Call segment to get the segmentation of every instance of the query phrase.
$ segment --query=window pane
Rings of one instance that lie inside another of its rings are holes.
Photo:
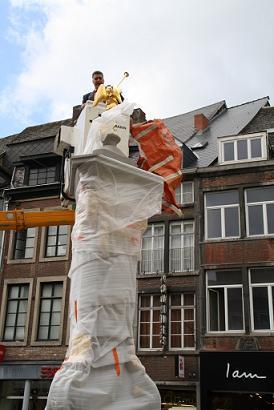
[[[38,340],[47,340],[48,338],[48,327],[44,326],[46,327],[42,326],[44,327],[40,327],[38,333]]]
[[[181,310],[179,309],[172,309],[171,312],[171,321],[181,321]]]
[[[251,148],[251,158],[262,157],[261,142],[261,138],[255,138],[257,139],[252,139],[250,140]]]
[[[206,193],[206,205],[209,206],[227,205],[234,204],[238,204],[239,202],[238,190],[226,190],[226,191]]]
[[[66,254],[66,247],[64,246],[58,246],[57,249],[57,256],[65,256]]]
[[[195,343],[194,339],[194,335],[185,335],[184,338],[184,347],[194,347],[194,343]]]
[[[254,328],[255,330],[266,329],[270,329],[269,308],[269,303],[268,298],[267,287],[253,287],[252,291],[253,297],[253,310]]]
[[[172,335],[171,338],[171,347],[173,348],[177,348],[175,347],[181,348],[181,334],[180,336],[176,336]]]
[[[16,318],[16,314],[14,313],[9,313],[8,315],[7,313],[6,322],[6,326],[14,326],[15,324]]]
[[[234,142],[225,142],[224,144],[223,142],[224,150],[224,161],[229,161],[234,160]]]
[[[140,326],[140,335],[149,335],[150,333],[150,323],[141,323]]]
[[[194,334],[194,322],[184,322],[184,333],[187,334]]]
[[[274,268],[268,268],[264,267],[266,268],[261,268],[251,269],[251,282],[254,283],[274,283]]]
[[[151,296],[149,295],[147,296],[141,296],[141,306],[144,307],[149,307],[150,305],[150,300]]]
[[[17,327],[16,329],[15,340],[22,341],[24,340],[24,327]]]
[[[54,326],[58,325],[58,326],[60,325],[61,317],[60,313],[58,312],[54,313],[52,313],[51,321],[51,325],[55,325]]]
[[[252,205],[248,206],[248,217],[249,231],[249,235],[253,235],[264,234],[263,212],[263,206],[261,205]]]
[[[189,306],[194,305],[194,294],[184,294],[184,303],[185,307],[187,305]]]
[[[225,208],[224,212],[225,214],[225,235],[226,237],[230,237],[239,236],[239,212],[238,207],[236,208],[232,207],[230,208]]]
[[[225,321],[224,298],[224,289],[222,288],[220,289],[209,289],[209,330],[212,331],[221,331],[225,330]]]
[[[181,332],[181,322],[172,322],[170,323],[171,329],[171,334],[179,334],[180,336]]]
[[[12,327],[6,327],[5,329],[4,336],[4,340],[7,341],[12,341],[14,336],[14,328]]]
[[[52,340],[58,340],[59,336],[59,326],[51,326],[50,331],[50,335],[49,339]]]
[[[50,317],[50,313],[41,313],[40,316],[40,325],[48,326],[49,324]]]
[[[54,296],[57,297],[62,297],[63,285],[62,283],[57,283],[55,284],[54,285]]]
[[[43,284],[42,287],[42,291],[41,293],[43,297],[51,297],[52,295],[52,284]]]
[[[272,184],[271,186],[265,187],[261,187],[249,189],[246,190],[247,194],[247,201],[248,203],[253,202],[272,201],[274,201],[274,187]]]
[[[267,218],[268,230],[268,234],[274,233],[274,204],[268,204],[266,205],[267,211]]]
[[[150,322],[150,312],[149,310],[147,311],[141,311],[140,316],[140,321],[143,322]]]
[[[155,307],[160,306],[160,295],[154,295],[153,298],[153,306]]]
[[[9,285],[9,288],[8,297],[12,299],[14,298],[18,298],[19,296],[19,291],[20,287],[15,285]]]
[[[247,140],[241,140],[237,141],[238,159],[239,160],[247,159],[248,158],[247,147]]]
[[[208,238],[219,238],[222,236],[221,225],[221,210],[219,209],[208,209],[207,214],[207,228]]]
[[[23,285],[25,286],[21,286],[21,288],[20,297],[24,298],[28,298],[28,293],[29,285]]]
[[[184,319],[187,320],[194,320],[194,309],[184,309]]]
[[[207,270],[208,281],[208,285],[222,285],[237,284],[241,284],[242,282],[242,275],[241,271],[230,271],[224,270],[226,271],[221,271],[209,270],[208,272]]]
[[[174,294],[170,296],[170,302],[172,306],[181,306],[181,294]]]
[[[160,335],[160,323],[153,323],[152,329],[152,333],[155,335]]]
[[[60,312],[61,310],[61,300],[57,299],[59,300],[54,300],[53,303],[53,309],[52,307],[53,312]]]
[[[41,312],[50,312],[51,301],[49,300],[42,300],[41,303]]]
[[[17,309],[17,306],[18,302],[16,301],[9,301],[8,303],[8,307],[7,309],[8,313],[16,313]]]
[[[46,257],[54,257],[55,255],[55,249],[56,251],[55,247],[47,247],[46,252]]]
[[[19,307],[18,311],[21,313],[25,313],[27,310],[27,300],[21,300],[19,303]]]
[[[140,348],[150,348],[150,337],[148,336],[140,336]]]
[[[242,330],[243,328],[243,316],[242,295],[242,289],[240,288],[228,288],[227,291],[228,314],[228,329],[231,330]]]

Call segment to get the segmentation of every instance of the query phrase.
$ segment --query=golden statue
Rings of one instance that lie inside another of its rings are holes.
[[[121,91],[119,88],[120,85],[125,78],[129,76],[130,75],[126,72],[125,71],[124,76],[117,86],[113,86],[109,85],[105,86],[106,85],[102,84],[99,86],[94,99],[93,106],[97,105],[101,102],[105,102],[107,106],[107,110],[112,108],[121,103],[122,102],[121,95]]]

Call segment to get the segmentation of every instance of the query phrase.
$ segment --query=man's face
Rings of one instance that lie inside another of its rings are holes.
[[[96,91],[100,85],[103,84],[104,84],[104,78],[102,74],[94,74],[92,77],[92,81],[95,88]]]

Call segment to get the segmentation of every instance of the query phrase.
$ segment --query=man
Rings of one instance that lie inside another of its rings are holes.
[[[94,101],[94,97],[96,92],[101,84],[104,84],[104,76],[102,72],[100,71],[94,71],[92,74],[92,82],[94,86],[94,90],[91,92],[84,95],[82,100],[82,104],[84,104],[89,100]]]

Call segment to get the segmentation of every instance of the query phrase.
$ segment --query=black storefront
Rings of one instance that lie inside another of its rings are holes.
[[[201,410],[266,410],[270,409],[274,410],[274,352],[244,352],[201,352],[200,359],[201,391]]]

